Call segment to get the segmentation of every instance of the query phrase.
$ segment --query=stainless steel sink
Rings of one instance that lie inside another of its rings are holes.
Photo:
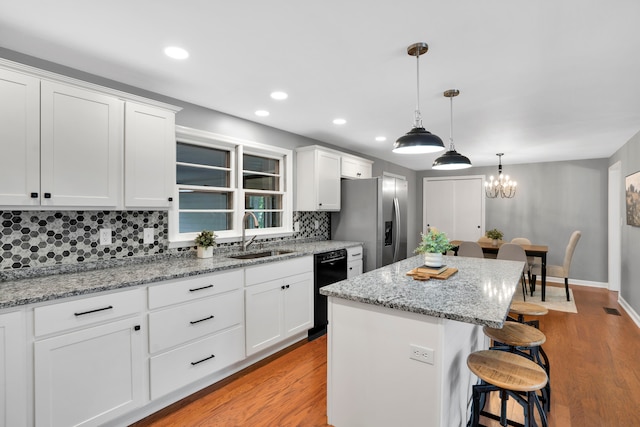
[[[281,255],[291,253],[294,251],[282,250],[273,250],[271,251],[267,251],[255,253],[242,254],[238,255],[229,255],[228,258],[241,259],[252,259],[268,257]]]

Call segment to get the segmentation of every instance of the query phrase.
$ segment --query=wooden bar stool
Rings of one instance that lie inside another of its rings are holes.
[[[538,411],[543,427],[548,426],[546,414],[538,398],[537,391],[543,389],[548,382],[548,377],[544,369],[534,362],[516,354],[494,350],[482,350],[470,354],[467,359],[467,364],[470,370],[482,381],[473,387],[473,391],[471,415],[468,426],[474,427],[479,426],[479,417],[482,415],[492,419],[499,420],[502,426],[512,425],[517,426],[522,425],[507,419],[506,412],[506,401],[512,396],[524,409],[524,427],[537,426],[534,416],[534,406]],[[501,407],[500,416],[484,411],[484,406],[487,394],[493,391],[499,391],[501,400]]]
[[[509,320],[513,319],[512,320],[539,328],[539,320],[535,319],[524,322],[524,316],[542,316],[548,314],[548,309],[540,305],[526,302],[518,301],[512,301],[510,308],[510,313],[517,315],[517,318],[509,318]]]
[[[489,349],[504,351],[520,355],[525,357],[538,364],[550,379],[550,370],[549,361],[541,346],[546,340],[546,336],[538,328],[521,323],[510,321],[506,321],[502,328],[492,328],[484,325],[483,329],[484,333],[495,342]],[[550,381],[548,380],[542,391],[542,399],[546,410],[550,412],[550,398],[551,392]]]

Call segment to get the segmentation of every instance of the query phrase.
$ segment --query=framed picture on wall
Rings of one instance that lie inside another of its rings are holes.
[[[625,178],[626,200],[626,211],[627,223],[628,225],[640,227],[640,171],[630,175]]]

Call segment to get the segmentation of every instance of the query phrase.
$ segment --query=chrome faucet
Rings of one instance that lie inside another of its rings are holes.
[[[246,212],[243,217],[242,222],[242,251],[246,251],[249,245],[251,245],[256,237],[256,235],[252,236],[247,242],[246,239],[246,221],[249,216],[252,216],[254,221],[254,225],[257,229],[259,227],[259,223],[257,218],[253,212]]]

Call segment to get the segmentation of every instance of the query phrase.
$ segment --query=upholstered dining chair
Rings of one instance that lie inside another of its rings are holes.
[[[534,265],[538,260],[538,263],[542,263],[540,259],[536,260],[535,257],[531,256],[527,256],[527,260],[528,266],[527,274],[529,281],[530,286],[532,282],[532,274],[531,270]],[[529,239],[521,237],[517,237],[519,238],[514,238],[511,240],[511,244],[512,243],[520,245],[531,245],[531,241]]]
[[[560,266],[556,265],[547,265],[546,272],[547,277],[551,276],[553,277],[564,278],[565,288],[567,301],[570,301],[570,298],[568,282],[572,258],[577,244],[581,236],[581,231],[577,230],[572,233],[565,251],[565,255],[563,265]],[[536,278],[537,275],[541,275],[541,265],[535,264],[532,269],[532,275],[533,285],[535,288]]]
[[[526,288],[525,271],[529,270],[526,253],[520,245],[512,243],[505,243],[498,249],[497,259],[504,260],[521,261],[525,263],[521,278],[523,295],[523,300],[527,301],[526,300]]]
[[[484,258],[484,254],[482,249],[480,245],[476,242],[468,241],[464,241],[460,243],[458,250],[458,256],[478,258]]]

